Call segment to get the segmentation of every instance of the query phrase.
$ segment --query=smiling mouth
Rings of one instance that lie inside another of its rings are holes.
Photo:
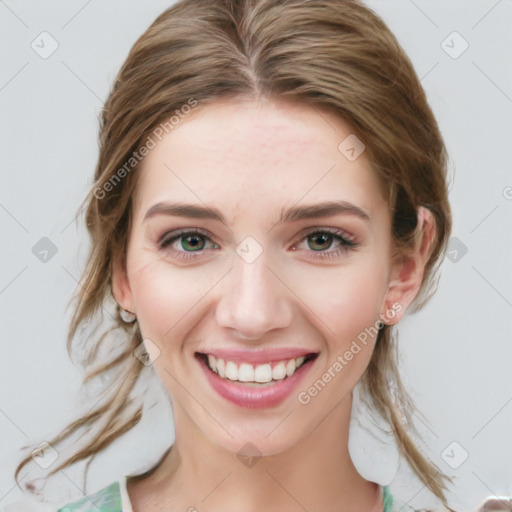
[[[215,357],[214,355],[196,352],[195,356],[202,360],[208,369],[223,379],[247,385],[271,385],[277,382],[285,380],[295,374],[298,370],[318,356],[318,353],[310,353],[296,358],[286,359],[259,364],[255,364],[231,361]]]

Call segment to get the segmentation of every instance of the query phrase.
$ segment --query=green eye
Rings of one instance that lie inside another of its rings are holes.
[[[325,250],[330,248],[332,244],[334,238],[332,234],[323,232],[319,232],[309,235],[308,236],[308,245],[312,250],[317,251]],[[317,248],[312,245],[317,245],[324,246]],[[310,243],[311,240],[314,240],[314,242]]]
[[[321,230],[312,231],[302,238],[300,242],[296,247],[303,245],[303,249],[309,257],[318,260],[333,260],[341,257],[351,250],[355,250],[358,244],[352,236],[340,230],[321,229]]]
[[[204,237],[196,235],[181,235],[181,242],[182,248],[188,251],[193,251],[193,252],[204,249],[205,244]]]
[[[179,257],[183,258],[190,257],[195,253],[200,253],[204,250],[209,248],[207,245],[210,240],[211,248],[218,249],[218,245],[212,242],[207,234],[196,230],[189,231],[181,230],[182,231],[168,233],[163,237],[162,241],[158,244],[161,250],[172,251]],[[176,247],[171,247],[176,244]]]
[[[219,245],[211,241],[210,237],[207,233],[196,230],[179,230],[172,232],[166,233],[158,244],[159,248],[164,251],[173,253],[178,258],[189,258],[200,257],[203,253],[209,249],[220,249]],[[350,249],[354,249],[359,245],[343,232],[338,230],[332,232],[326,229],[321,230],[312,231],[301,239],[300,244],[306,242],[304,250],[314,258],[326,258],[331,259],[340,257]]]

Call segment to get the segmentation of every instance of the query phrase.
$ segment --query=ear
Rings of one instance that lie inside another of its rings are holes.
[[[112,294],[117,303],[126,310],[130,312],[134,312],[133,298],[129,282],[124,263],[119,258],[113,263],[111,284],[112,288]]]
[[[419,206],[418,213],[417,235],[414,247],[409,254],[403,256],[393,264],[387,291],[383,303],[380,314],[381,321],[388,325],[393,325],[399,322],[418,293],[423,279],[425,266],[429,258],[432,245],[435,235],[435,220],[431,210]]]

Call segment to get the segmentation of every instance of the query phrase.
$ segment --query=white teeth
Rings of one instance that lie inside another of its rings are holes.
[[[208,363],[210,367],[213,371],[216,371],[217,369],[216,361],[214,356],[210,355],[208,355]]]
[[[280,361],[272,367],[271,363],[262,364],[255,366],[248,363],[242,363],[238,364],[232,361],[226,361],[209,354],[207,357],[209,367],[221,377],[234,381],[246,382],[267,383],[274,381],[282,380],[293,375],[298,367],[304,363],[305,357],[301,356],[294,359]]]
[[[255,371],[252,365],[246,363],[242,363],[238,369],[238,380],[242,382],[253,382],[255,379]]]
[[[226,377],[231,380],[238,380],[238,369],[237,365],[233,362],[231,361],[227,361],[225,365],[225,369]]]
[[[225,369],[225,364],[223,359],[218,359],[216,360],[217,372],[221,378],[226,378]]]
[[[289,378],[294,373],[296,368],[295,361],[294,359],[290,360],[289,360],[286,365],[286,373]]]
[[[285,378],[286,376],[286,368],[284,362],[279,362],[272,370],[272,376],[274,380],[281,380]]]
[[[254,379],[256,382],[263,383],[270,382],[272,379],[272,370],[270,364],[263,364],[265,365],[260,365],[255,368],[254,373]]]

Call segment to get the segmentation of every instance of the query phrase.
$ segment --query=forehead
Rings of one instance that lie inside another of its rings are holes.
[[[142,161],[135,199],[135,209],[146,209],[157,201],[176,200],[191,202],[213,203],[221,209],[243,209],[243,204],[273,207],[272,204],[294,203],[306,198],[308,202],[319,200],[349,200],[371,210],[377,200],[382,199],[380,188],[364,153],[354,160],[348,158],[340,148],[340,143],[354,136],[352,129],[345,121],[331,112],[309,105],[280,101],[262,100],[257,102],[246,100],[217,101],[204,106],[199,105],[157,144]]]

